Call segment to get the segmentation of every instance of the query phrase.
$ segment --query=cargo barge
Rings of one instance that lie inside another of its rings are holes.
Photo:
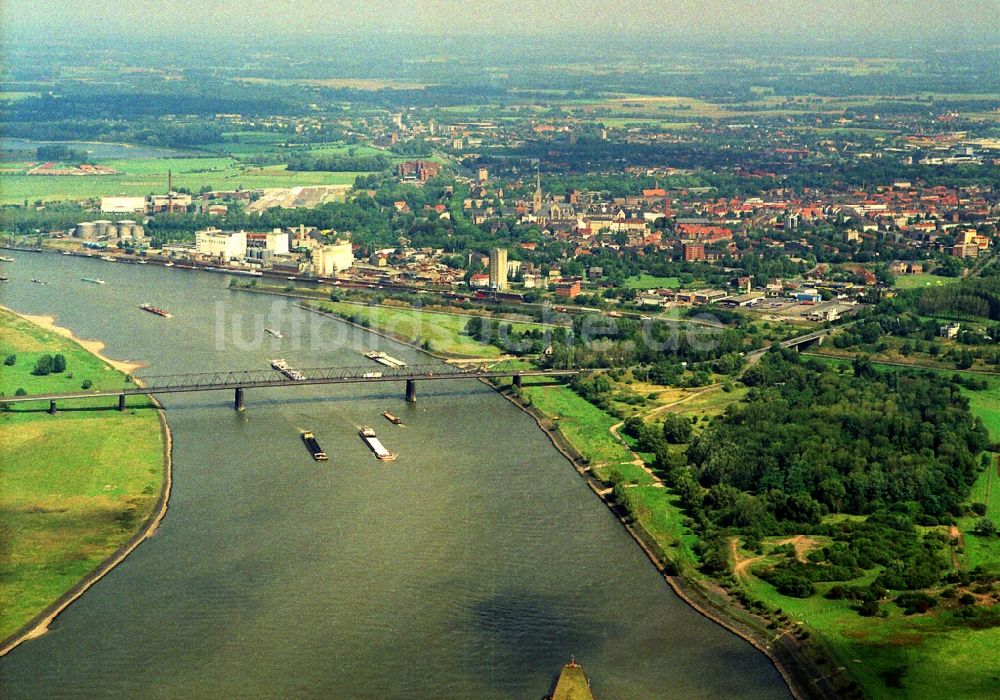
[[[301,381],[306,379],[305,375],[298,371],[293,369],[282,359],[275,359],[270,362],[272,368],[280,372],[288,378],[297,381]]]
[[[378,459],[385,461],[391,461],[396,459],[396,454],[388,451],[377,437],[374,430],[369,427],[364,427],[359,430],[359,434]]]
[[[384,417],[391,423],[395,425],[402,425],[402,420],[398,417],[388,411],[383,411],[382,416]]]
[[[301,431],[301,438],[312,455],[313,459],[317,461],[326,461],[328,458],[327,454],[323,451],[315,437],[311,431]]]
[[[406,367],[406,363],[386,354],[386,353],[378,351],[364,352],[365,357],[388,367],[392,369],[396,369]]]
[[[166,318],[172,318],[173,316],[171,313],[147,303],[139,304],[140,309],[159,316]]]

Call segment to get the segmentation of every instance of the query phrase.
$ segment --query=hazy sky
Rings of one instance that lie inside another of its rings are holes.
[[[603,32],[630,35],[675,35],[710,34],[779,36],[792,39],[883,35],[891,39],[948,34],[981,44],[1000,44],[1000,0],[607,0],[603,2],[588,0],[513,1],[509,0],[91,0],[0,0],[0,26],[9,37],[11,31],[52,31],[68,39],[79,33],[166,35],[244,34],[276,31],[283,34],[376,31],[435,33],[512,34],[585,33],[596,38]]]

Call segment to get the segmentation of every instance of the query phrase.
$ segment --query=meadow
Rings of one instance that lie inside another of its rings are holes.
[[[108,399],[80,402],[51,416],[38,404],[0,413],[0,519],[4,524],[0,536],[0,640],[10,636],[94,570],[134,535],[150,514],[160,494],[164,478],[164,447],[159,418],[144,396],[131,399],[127,411],[85,409],[111,405]],[[12,365],[0,365],[0,393],[8,396],[23,388],[27,393],[79,390],[86,380],[95,388],[121,388],[126,377],[74,343],[0,310],[0,357],[16,356]],[[67,362],[66,371],[41,377],[31,374],[39,356],[62,353]]]
[[[479,317],[475,315],[433,311],[386,305],[374,305],[346,302],[309,302],[311,306],[333,313],[345,319],[354,321],[378,331],[434,352],[456,357],[475,357],[492,358],[501,356],[501,350],[495,346],[479,342],[465,332],[469,320]],[[511,322],[514,331],[523,331],[538,327],[534,324]]]

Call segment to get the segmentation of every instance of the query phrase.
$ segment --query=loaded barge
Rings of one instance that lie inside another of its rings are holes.
[[[142,303],[138,308],[153,314],[166,318],[172,318],[173,316],[171,313],[147,303]]]
[[[374,430],[369,427],[364,427],[359,430],[359,434],[378,459],[385,461],[395,460],[397,455],[387,450],[377,437]]]
[[[385,352],[375,351],[363,353],[365,357],[393,369],[402,368],[407,366],[406,363],[393,357],[388,355]]]
[[[384,411],[382,414],[389,422],[395,425],[402,425],[402,420],[398,417],[388,411]]]
[[[311,431],[301,431],[301,437],[306,446],[316,461],[324,461],[328,459],[327,455],[320,446],[314,435]]]
[[[275,359],[270,362],[272,368],[280,372],[288,378],[297,381],[301,381],[306,379],[305,375],[298,371],[291,368],[284,359]]]

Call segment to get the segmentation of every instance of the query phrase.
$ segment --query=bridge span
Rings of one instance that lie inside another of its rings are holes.
[[[0,402],[8,404],[32,402],[49,402],[49,413],[56,413],[58,402],[106,397],[118,397],[118,410],[125,411],[126,396],[234,390],[234,409],[244,410],[244,390],[250,389],[357,383],[406,382],[406,401],[416,402],[416,381],[427,381],[465,379],[487,379],[512,377],[514,385],[520,388],[523,377],[548,376],[569,376],[578,374],[580,370],[564,369],[494,369],[483,367],[465,367],[445,364],[441,365],[417,365],[394,368],[381,367],[375,370],[372,366],[295,369],[300,378],[293,378],[276,369],[252,369],[142,377],[139,382],[129,378],[121,389],[26,395],[0,398]]]

